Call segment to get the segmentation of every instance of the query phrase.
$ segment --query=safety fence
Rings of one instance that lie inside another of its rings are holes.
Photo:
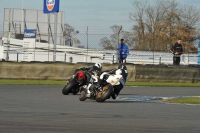
[[[71,40],[66,40],[69,38],[63,38],[65,44],[57,44],[55,49],[53,44],[47,42],[49,41],[43,42],[36,39],[35,42],[28,46],[25,46],[25,42],[22,38],[20,39],[15,36],[9,36],[8,32],[2,37],[3,43],[1,49],[3,49],[3,57],[1,57],[7,61],[14,61],[18,62],[27,61],[35,61],[44,62],[53,61],[54,56],[56,59],[55,61],[75,63],[80,62],[89,62],[114,63],[118,62],[118,56],[117,49],[118,45],[117,36],[113,40],[110,38],[111,34],[75,34]],[[147,51],[131,49],[133,48],[129,46],[129,54],[127,58],[127,63],[142,64],[173,64],[173,54],[169,52]],[[181,60],[180,64],[185,65],[194,64],[198,64],[198,54],[188,52],[181,55]],[[109,47],[106,48],[105,46],[110,44],[112,45],[112,50],[109,50]],[[109,44],[106,43],[105,39],[110,40]],[[43,40],[48,40],[48,36],[45,38],[44,36]],[[28,41],[30,40],[25,40]]]
[[[127,63],[142,64],[173,64],[173,54],[168,51],[161,52],[153,50],[145,51],[142,49],[133,49],[134,47],[131,37],[133,34],[131,32],[127,32],[126,35],[122,33],[122,27],[116,27],[115,31],[110,30],[109,34],[101,34],[100,29],[94,34],[92,30],[88,30],[88,27],[84,28],[87,30],[76,31],[73,27],[67,28],[64,21],[65,17],[64,12],[58,12],[57,27],[55,24],[55,20],[56,18],[54,14],[44,14],[42,10],[19,9],[11,8],[4,8],[4,14],[3,25],[0,32],[0,37],[2,37],[3,43],[0,43],[0,60],[21,62],[24,61],[31,61],[48,62],[55,61],[76,63],[79,62],[91,62],[114,63],[118,63],[118,55],[117,50],[119,41],[122,37],[125,38],[125,43],[129,45],[129,54],[127,58]],[[198,55],[195,53],[190,53],[189,51],[181,55],[181,60],[180,64],[185,65],[194,64],[198,64]],[[24,29],[35,29],[37,33],[34,41],[30,39],[24,40]]]

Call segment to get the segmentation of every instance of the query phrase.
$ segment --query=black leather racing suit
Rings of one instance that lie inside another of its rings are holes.
[[[86,79],[86,83],[84,83],[82,84],[86,84],[90,82],[91,76],[95,73],[97,73],[100,77],[101,69],[96,66],[90,66],[88,67],[84,67],[76,70],[75,73],[78,71],[83,71],[84,75],[85,73]]]

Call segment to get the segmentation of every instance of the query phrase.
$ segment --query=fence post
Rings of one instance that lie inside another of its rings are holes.
[[[7,40],[7,50],[6,57],[6,61],[9,61],[9,57],[10,45],[10,33],[11,35],[10,31],[11,27],[11,23],[9,23],[9,30]]]
[[[198,65],[200,65],[200,40],[198,43]]]
[[[66,63],[66,54],[65,52],[64,60]]]
[[[118,59],[118,49],[119,41],[120,33],[122,29],[122,25],[118,28],[120,28],[117,33],[117,39],[116,43],[117,41],[116,48],[117,48],[116,53],[116,63]]]
[[[161,56],[160,54],[159,63],[161,66]]]
[[[18,61],[18,51],[17,53],[17,63]]]
[[[188,66],[189,64],[189,50],[188,52]]]
[[[69,62],[72,63],[73,62],[73,58],[71,57],[69,57]]]
[[[112,62],[114,65],[114,57],[115,55],[113,53],[113,58]]]

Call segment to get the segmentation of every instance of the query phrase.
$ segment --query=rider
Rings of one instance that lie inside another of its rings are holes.
[[[122,75],[124,82],[123,84],[121,81],[119,85],[117,85],[113,86],[114,90],[112,96],[113,99],[117,99],[116,98],[119,94],[120,92],[123,88],[128,76],[127,69],[125,65],[124,64],[120,64],[117,69],[115,69],[108,71],[103,71],[106,72],[105,76],[114,75]]]
[[[83,79],[79,81],[81,85],[82,84],[85,84],[90,82],[91,77],[93,77],[93,79],[95,79],[94,83],[95,82],[99,82],[98,81],[97,77],[94,77],[99,75],[100,75],[102,68],[102,67],[101,63],[96,63],[93,65],[88,67],[84,67],[76,70],[76,72],[82,70],[86,77],[86,83],[84,83]],[[90,89],[89,91],[90,86],[85,86],[83,87],[87,87],[87,95],[89,98],[90,94]]]
[[[86,76],[87,81],[89,82],[89,81],[91,77],[91,74],[92,76],[95,72],[96,73],[100,74],[102,69],[102,67],[101,63],[96,63],[93,65],[88,67],[84,67],[76,70],[76,72],[82,70],[80,71],[84,71],[84,73]]]
[[[95,63],[94,65],[87,67],[80,68],[79,70],[83,70],[84,72],[84,70],[89,71],[101,71],[102,70],[102,66],[101,63]]]

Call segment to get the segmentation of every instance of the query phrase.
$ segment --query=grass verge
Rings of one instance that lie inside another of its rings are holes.
[[[156,87],[200,87],[200,83],[173,83],[159,82],[128,82],[127,81],[126,86],[141,86]]]
[[[8,85],[63,85],[67,82],[65,81],[48,80],[0,80],[0,84],[3,85],[1,84]]]
[[[163,100],[164,102],[175,103],[188,104],[200,104],[200,97],[185,97],[183,98],[175,98],[171,99]]]
[[[0,82],[0,84],[11,85],[62,85],[60,86],[65,85],[66,81],[47,80],[7,80],[1,79]],[[127,81],[126,86],[140,86],[157,87],[199,87],[200,85],[200,83],[173,83],[157,82],[128,82]]]

